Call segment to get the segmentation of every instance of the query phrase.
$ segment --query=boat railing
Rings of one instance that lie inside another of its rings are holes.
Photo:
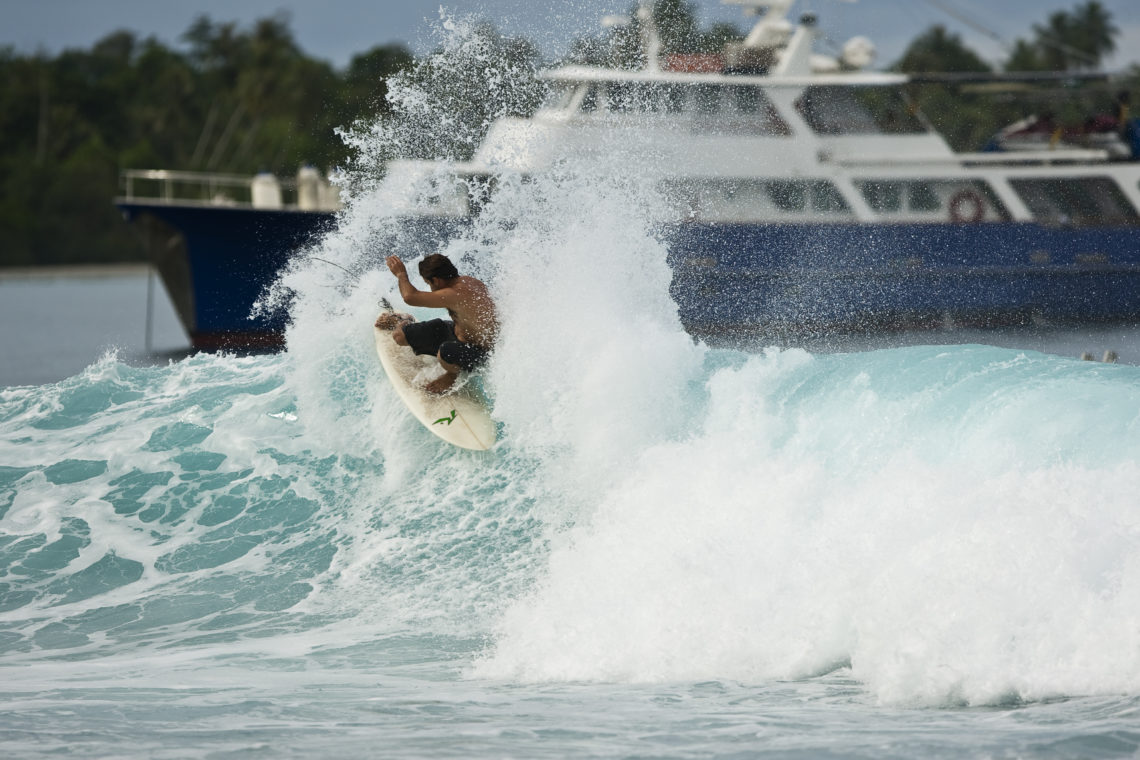
[[[1021,166],[1078,163],[1107,163],[1111,159],[1107,151],[1091,149],[1067,149],[1034,151],[961,153],[947,155],[852,157],[830,158],[824,153],[819,156],[822,163],[830,161],[843,166],[904,166],[927,165],[1002,166]]]
[[[120,196],[116,202],[244,208],[275,210],[335,211],[340,205],[337,191],[314,170],[306,168],[295,178],[281,178],[269,173],[250,175],[158,169],[126,169],[120,173]]]

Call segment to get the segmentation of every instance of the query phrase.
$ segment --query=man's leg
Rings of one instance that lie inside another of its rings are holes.
[[[409,346],[404,331],[404,326],[409,322],[399,323],[399,325],[393,329],[393,338],[394,342],[401,346]]]
[[[461,370],[458,366],[449,363],[442,358],[442,350],[437,357],[441,366],[445,370],[445,374],[425,386],[425,391],[435,394],[442,394],[447,392],[454,384]]]
[[[408,317],[388,324],[394,325],[391,327],[387,327],[380,325],[378,320],[377,326],[383,329],[388,329],[392,330],[392,336],[395,343],[401,346],[408,346],[407,338],[404,333],[404,327],[409,324],[412,324],[416,321],[406,315],[389,315],[396,317]]]
[[[441,345],[454,336],[450,328],[451,323],[440,319],[429,320],[422,322],[416,321],[408,315],[400,315],[408,318],[400,322],[392,329],[394,342],[401,346],[411,347],[417,355],[423,355],[432,356],[437,354]]]

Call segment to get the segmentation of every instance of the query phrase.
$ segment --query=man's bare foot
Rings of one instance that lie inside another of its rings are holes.
[[[450,373],[446,373],[423,387],[427,393],[435,395],[445,395],[451,391],[458,376]]]
[[[413,322],[414,318],[409,314],[390,312],[386,312],[378,317],[375,323],[375,327],[387,330],[393,330],[402,324]]]

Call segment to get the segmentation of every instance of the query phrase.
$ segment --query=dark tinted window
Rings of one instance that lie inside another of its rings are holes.
[[[826,212],[845,212],[849,210],[849,206],[835,186],[830,181],[813,181],[809,185],[812,205],[815,210]]]
[[[752,87],[735,86],[731,88],[736,104],[737,110],[744,113],[755,113],[760,109],[761,103],[761,94],[758,88]]]
[[[1010,218],[1004,205],[986,182],[981,180],[961,179],[914,180],[891,180],[874,179],[856,181],[856,185],[871,209],[878,214],[912,214],[926,218],[936,217],[953,222],[1003,221]]]
[[[902,206],[902,195],[903,183],[890,181],[870,181],[862,184],[862,192],[868,204],[873,211],[880,213],[891,213],[900,211]]]
[[[782,211],[801,211],[805,209],[806,203],[806,188],[805,183],[798,181],[773,181],[767,183],[766,190],[774,205]]]
[[[581,102],[580,109],[585,112],[591,112],[597,110],[598,98],[598,86],[595,84],[590,84]]]
[[[784,136],[790,135],[790,129],[760,87],[737,85],[731,86],[709,85],[690,86],[692,107],[695,115],[693,126],[697,131],[721,133],[779,135]]]
[[[813,131],[819,134],[905,134],[922,133],[927,131],[916,110],[897,89],[876,87],[844,87],[823,86],[808,88],[796,103],[796,107]]]
[[[1088,225],[1097,224],[1135,224],[1138,220],[1138,215],[1118,186],[1110,178],[1104,177],[1029,179],[1011,179],[1010,184],[1020,196],[1037,221],[1064,224]]]
[[[697,114],[714,114],[719,111],[722,88],[714,85],[699,85],[694,88],[694,109]]]
[[[940,209],[942,204],[940,199],[929,182],[913,182],[909,183],[909,201],[910,209],[914,211],[936,211]]]

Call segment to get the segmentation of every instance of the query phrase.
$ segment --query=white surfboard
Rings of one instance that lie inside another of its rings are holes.
[[[440,395],[427,393],[413,381],[424,369],[439,363],[435,357],[415,355],[411,348],[396,344],[390,330],[375,328],[376,349],[383,367],[397,393],[410,412],[430,431],[447,442],[466,449],[487,450],[494,444],[497,436],[496,425],[490,416],[484,396],[470,382],[450,394]]]

